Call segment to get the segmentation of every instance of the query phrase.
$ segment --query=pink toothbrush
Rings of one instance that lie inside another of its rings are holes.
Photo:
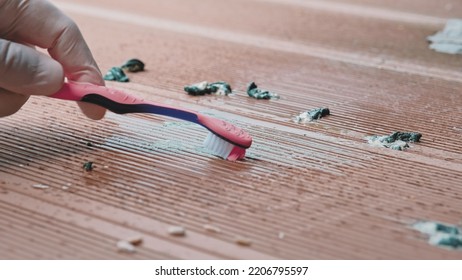
[[[247,132],[225,121],[218,119],[192,111],[172,107],[144,100],[119,90],[109,88],[86,83],[65,82],[61,89],[50,97],[67,100],[88,102],[99,105],[117,114],[136,113],[149,113],[163,115],[180,119],[196,123],[208,129],[209,133],[203,145],[215,154],[225,159],[233,161],[245,158],[246,149],[250,147],[252,143],[252,138]]]

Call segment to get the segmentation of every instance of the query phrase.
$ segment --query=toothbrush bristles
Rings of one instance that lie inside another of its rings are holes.
[[[204,142],[204,146],[208,149],[214,154],[218,156],[231,161],[235,161],[241,159],[245,157],[245,149],[232,144],[224,140],[213,133],[209,132]]]
[[[236,146],[235,145],[233,149],[230,153],[226,159],[230,161],[234,161],[242,159],[245,157],[246,150],[243,148]]]

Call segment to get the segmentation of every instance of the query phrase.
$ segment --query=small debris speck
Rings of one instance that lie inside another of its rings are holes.
[[[172,226],[168,228],[168,232],[170,235],[177,236],[184,236],[186,233],[186,229],[180,226]]]
[[[134,236],[132,237],[127,239],[127,241],[131,244],[135,246],[137,246],[141,244],[142,244],[143,240],[144,239],[140,236]]]
[[[33,188],[40,189],[46,189],[50,187],[48,185],[40,184],[36,184],[32,185]]]
[[[184,87],[184,90],[190,95],[196,96],[210,94],[223,95],[227,95],[232,93],[232,91],[231,86],[227,83],[222,81],[211,83],[206,82],[208,81],[202,81],[204,82],[197,83],[190,85]]]
[[[283,232],[279,232],[278,237],[280,239],[284,239],[285,237],[285,233]]]
[[[244,237],[240,236],[236,237],[235,241],[238,245],[245,246],[251,246],[252,242],[249,238]]]
[[[83,165],[83,169],[88,172],[88,171],[92,171],[94,167],[93,164],[93,162],[88,161],[90,162],[85,162]]]
[[[207,224],[202,227],[207,231],[215,233],[220,233],[221,231],[221,229],[219,227]]]
[[[294,121],[297,123],[304,123],[313,121],[318,120],[328,115],[330,115],[330,110],[327,108],[320,107],[322,108],[317,108],[307,111],[303,112],[297,116],[295,117]]]
[[[254,83],[256,82],[252,82],[248,85],[247,90],[247,92],[248,96],[249,96],[256,99],[279,99],[279,95],[276,94],[269,91],[265,90],[258,89],[258,86]]]
[[[120,252],[131,253],[137,252],[136,251],[136,250],[133,244],[132,245],[129,241],[123,240],[121,240],[117,242],[117,247]]]
[[[140,60],[135,58],[127,61],[121,66],[121,68],[128,71],[129,72],[137,72],[144,71],[145,64]]]
[[[112,68],[108,70],[108,72],[103,76],[104,80],[111,81],[125,82],[129,82],[129,79],[124,72],[121,67],[112,67]]]

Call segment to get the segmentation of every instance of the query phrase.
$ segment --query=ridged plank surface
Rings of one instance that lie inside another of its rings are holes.
[[[151,1],[131,1],[129,5],[122,1],[87,1],[55,2],[71,15],[80,26],[103,72],[131,57],[145,61],[147,71],[130,75],[131,82],[126,84],[108,82],[109,86],[121,88],[150,100],[200,111],[232,122],[246,129],[254,138],[254,143],[248,151],[246,160],[235,163],[221,160],[208,153],[201,145],[208,131],[196,125],[158,116],[108,114],[104,120],[96,122],[85,119],[71,102],[34,97],[18,114],[0,120],[0,203],[2,258],[250,258],[393,259],[397,258],[458,259],[462,253],[429,246],[424,238],[409,227],[415,220],[426,219],[456,224],[462,220],[462,139],[461,58],[431,52],[424,38],[442,27],[438,22],[450,15],[430,9],[434,3],[427,1],[417,8],[412,0],[400,6],[372,1],[347,1],[350,8],[345,11],[334,5],[327,9],[314,5],[301,5],[299,1]],[[422,143],[413,144],[405,153],[368,146],[363,137],[374,134],[388,134],[395,130],[416,131],[423,133]],[[183,85],[203,80],[224,80],[232,84],[235,96],[188,97],[182,90]],[[332,115],[315,123],[298,125],[291,119],[302,111],[321,106],[330,108]],[[267,101],[246,97],[245,88],[250,81],[279,94],[282,99]],[[133,235],[142,235],[145,241],[134,255],[117,253],[115,242]],[[187,229],[186,237],[172,237],[166,232],[170,225],[181,225]],[[249,248],[235,244],[240,235],[253,241]],[[82,164],[92,160],[96,167],[91,173],[83,171]],[[356,14],[354,8],[372,9],[370,16]],[[219,233],[207,232],[206,224],[222,229]],[[48,185],[47,189],[33,189],[34,184]],[[97,13],[106,6],[108,13]]]

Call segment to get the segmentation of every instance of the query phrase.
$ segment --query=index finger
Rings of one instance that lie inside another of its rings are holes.
[[[11,41],[35,45],[42,48],[47,49],[51,57],[58,61],[62,66],[66,77],[70,80],[101,85],[105,84],[100,71],[80,31],[75,22],[46,0],[25,1],[13,0],[0,0],[0,37]],[[85,115],[93,119],[101,119],[105,113],[105,109],[95,105],[86,103],[79,102],[79,106]]]
[[[95,61],[78,27],[72,20],[53,5],[47,1],[41,0],[30,1],[4,0],[0,0],[0,17],[2,20],[0,23],[0,36],[11,41],[32,44],[48,50],[49,54],[56,60],[62,64],[65,74],[70,80],[93,83],[93,84],[104,85],[104,81]]]

